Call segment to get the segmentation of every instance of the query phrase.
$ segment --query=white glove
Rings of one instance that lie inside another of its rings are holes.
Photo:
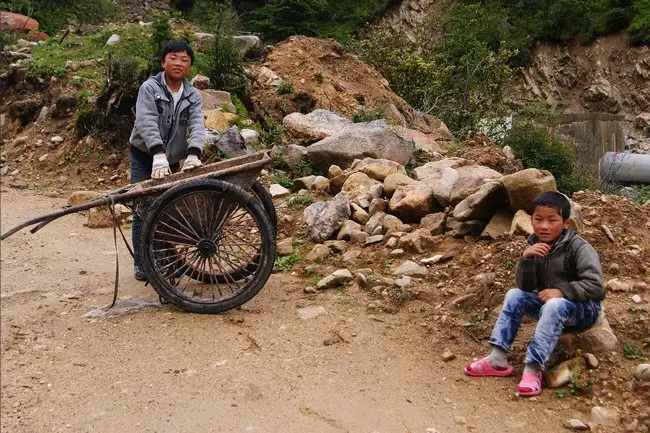
[[[171,172],[168,161],[164,153],[161,153],[154,155],[153,159],[152,172],[152,176],[151,174],[152,179],[161,179],[171,174]]]
[[[190,170],[197,167],[201,166],[202,164],[198,156],[194,155],[195,154],[192,154],[188,155],[185,161],[181,170],[182,171]]]

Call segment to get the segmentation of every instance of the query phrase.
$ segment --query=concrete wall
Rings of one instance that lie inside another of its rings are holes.
[[[625,147],[625,136],[621,122],[624,120],[624,116],[596,113],[588,113],[584,114],[566,114],[558,121],[555,129],[558,133],[568,137],[574,141],[579,161],[587,170],[595,175],[599,175],[599,163],[605,152],[623,152]]]

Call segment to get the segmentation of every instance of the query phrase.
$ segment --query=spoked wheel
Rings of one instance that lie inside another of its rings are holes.
[[[259,180],[255,180],[251,186],[251,190],[255,196],[259,199],[264,209],[269,217],[269,219],[274,229],[275,233],[277,233],[277,215],[275,207],[271,196],[269,192]]]
[[[236,308],[254,297],[265,284],[271,272],[275,256],[275,232],[266,213],[257,199],[235,185],[217,180],[195,180],[186,182],[166,192],[156,199],[148,212],[141,232],[142,258],[144,270],[150,283],[160,295],[171,303],[189,312],[206,313],[216,313]]]

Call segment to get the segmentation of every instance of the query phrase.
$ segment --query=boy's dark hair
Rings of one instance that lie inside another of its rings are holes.
[[[165,61],[164,60],[167,54],[172,53],[177,53],[185,51],[189,56],[191,60],[191,64],[195,63],[194,62],[194,52],[190,45],[186,41],[180,40],[174,40],[176,41],[171,41],[165,44],[162,49],[161,54],[161,61]]]
[[[534,203],[534,207],[543,206],[555,209],[559,212],[560,216],[565,220],[569,218],[571,210],[571,205],[569,200],[564,194],[557,192],[546,192],[539,195],[536,199]]]

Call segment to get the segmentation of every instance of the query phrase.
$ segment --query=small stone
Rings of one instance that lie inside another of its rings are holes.
[[[382,242],[384,238],[384,236],[380,234],[372,236],[371,236],[366,239],[364,245],[367,246]]]
[[[401,265],[393,271],[393,275],[399,275],[397,276],[406,275],[416,277],[426,277],[428,273],[426,267],[421,266],[411,261],[406,261]]]
[[[316,294],[319,292],[312,286],[308,286],[304,288],[303,291],[306,294]]]
[[[323,314],[328,314],[324,307],[320,306],[315,307],[307,307],[298,309],[296,313],[297,318],[302,320],[306,320],[311,319]]]
[[[635,374],[635,377],[642,380],[650,380],[650,364],[639,364],[637,367]]]
[[[349,250],[344,253],[342,257],[343,261],[348,262],[354,261],[355,260],[359,257],[360,253],[360,251],[356,250]]]
[[[636,294],[634,295],[633,295],[631,299],[635,304],[639,304],[643,303],[643,300],[640,295]]]
[[[112,34],[106,42],[105,45],[111,46],[116,44],[119,43],[121,38],[120,37],[118,34]]]
[[[448,362],[456,358],[456,356],[449,350],[445,350],[442,355],[442,357],[443,361]]]
[[[590,353],[585,353],[584,356],[585,361],[588,368],[592,369],[596,369],[598,367],[599,363],[599,362],[595,355],[594,355]]]
[[[325,241],[324,245],[328,247],[334,254],[339,254],[344,253],[348,250],[349,246],[348,242],[344,241],[336,240],[332,240],[328,241]]]
[[[459,425],[465,425],[468,423],[466,418],[461,416],[455,416],[454,418],[454,422]]]
[[[322,244],[316,244],[308,254],[305,258],[310,261],[315,261],[324,259],[328,257],[331,253],[330,248]]]
[[[567,428],[571,429],[575,431],[584,431],[589,430],[589,427],[577,419],[571,419],[567,421]]]
[[[408,287],[412,285],[412,281],[411,277],[407,276],[403,276],[395,280],[395,285],[400,288],[403,289]]]
[[[370,236],[369,234],[363,231],[359,230],[353,230],[350,234],[350,242],[354,244],[364,245],[366,241]]]
[[[444,256],[445,255],[436,255],[431,257],[423,259],[420,260],[421,263],[426,265],[427,264],[434,264],[439,262]]]
[[[44,162],[49,156],[50,155],[46,153],[46,154],[41,155],[38,159],[39,162]]]
[[[398,244],[398,239],[394,237],[392,237],[387,241],[386,246],[386,248],[390,249],[394,249]]]
[[[402,257],[404,254],[404,250],[402,249],[395,249],[390,252],[390,256],[395,257]]]
[[[51,137],[50,141],[54,143],[60,143],[64,141],[64,139],[60,136],[55,136]]]
[[[290,192],[290,191],[284,187],[278,184],[271,184],[269,190],[270,193],[272,197],[278,197],[285,196],[291,193]]]
[[[621,281],[617,278],[613,278],[615,279],[609,280],[606,284],[608,289],[614,292],[628,292],[632,290],[632,285]]]
[[[617,427],[620,421],[618,413],[613,410],[602,407],[596,406],[591,409],[590,418],[591,423],[599,426],[610,427]]]
[[[353,277],[349,270],[345,269],[335,271],[335,272],[330,275],[320,280],[316,285],[318,289],[323,289],[335,287],[342,282],[351,280]]]
[[[329,167],[328,171],[328,175],[329,179],[332,179],[337,177],[343,175],[343,171],[340,167],[336,165],[333,165]]]
[[[368,279],[364,273],[358,272],[355,275],[359,284],[360,287],[364,287],[362,288],[368,287]]]
[[[330,181],[326,177],[320,176],[316,176],[312,184],[312,190],[320,192],[326,192],[329,190],[330,186]]]
[[[293,253],[293,238],[289,237],[277,243],[276,251],[278,255],[283,256],[289,255]]]
[[[611,231],[605,224],[601,225],[601,228],[607,237],[610,242],[615,243],[615,239]]]
[[[620,266],[616,263],[613,263],[609,265],[608,269],[611,274],[615,275],[619,274],[620,270]]]

